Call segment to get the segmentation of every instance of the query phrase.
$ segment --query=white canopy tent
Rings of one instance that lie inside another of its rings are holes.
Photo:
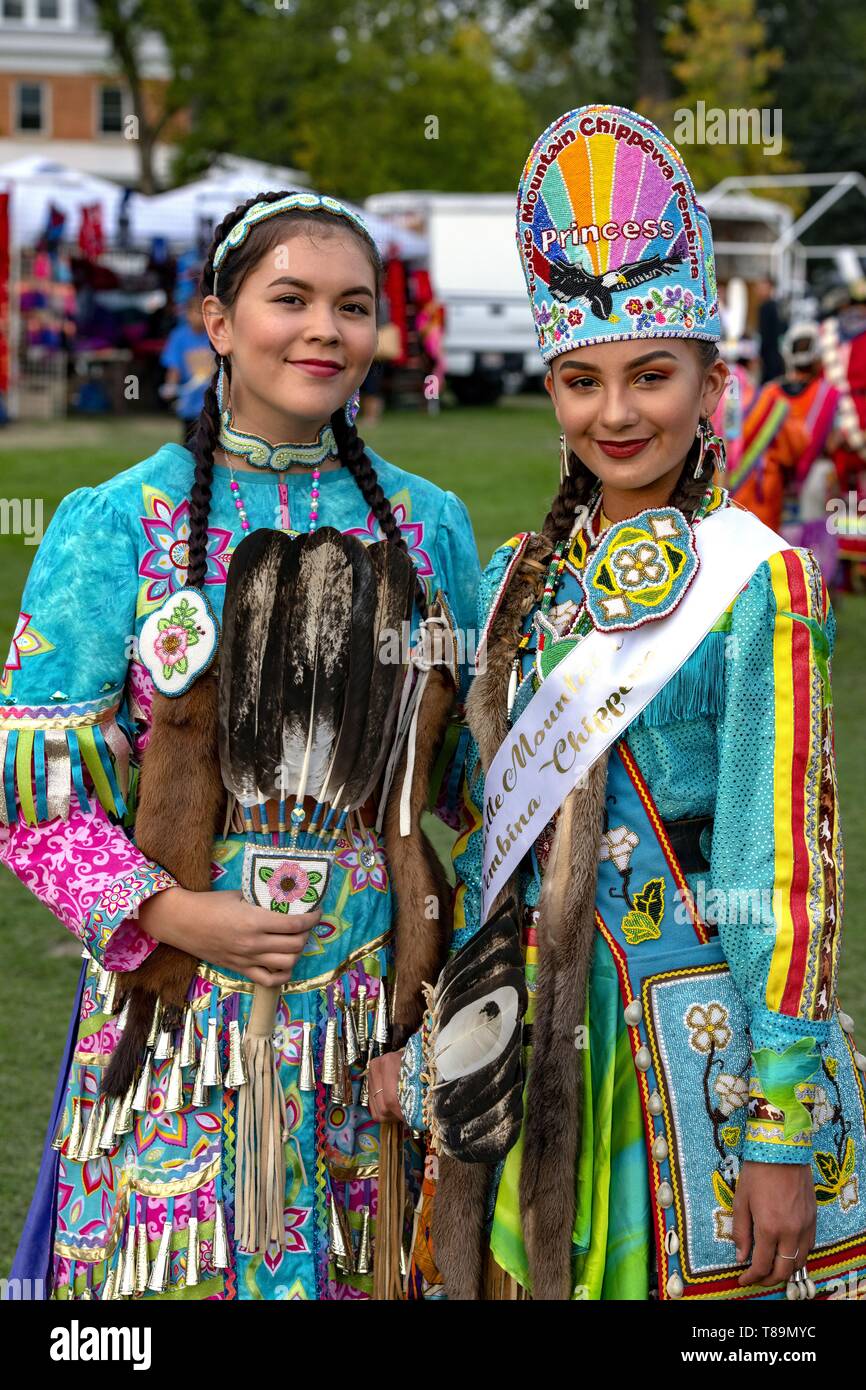
[[[13,246],[34,245],[46,226],[49,208],[53,204],[66,214],[65,236],[67,240],[76,240],[79,231],[82,207],[97,204],[102,208],[103,227],[106,239],[113,239],[116,233],[118,212],[124,190],[118,185],[94,175],[81,172],[41,155],[31,155],[0,165],[0,190],[11,193],[11,235]]]
[[[173,250],[194,245],[236,205],[269,188],[309,188],[302,174],[295,170],[234,156],[221,156],[199,180],[151,197],[134,192],[127,204],[130,242],[135,246],[147,245],[154,236],[164,237]],[[125,189],[107,180],[80,172],[43,156],[34,155],[0,165],[0,191],[10,191],[12,246],[32,246],[44,230],[52,203],[67,215],[66,240],[76,240],[83,206],[99,203],[102,208],[103,231],[109,246],[117,240],[118,216]],[[363,215],[383,255],[394,251],[403,258],[421,258],[427,251],[425,238],[392,226],[382,219],[348,204]]]
[[[132,242],[145,241],[156,235],[164,236],[172,246],[197,244],[204,228],[211,229],[235,206],[265,190],[274,188],[301,189],[312,191],[297,171],[239,158],[223,157],[201,178],[190,184],[150,197],[136,194],[131,200],[129,210]],[[398,228],[353,204],[345,204],[363,217],[383,255],[394,252],[405,259],[422,258],[427,252],[426,240],[414,233]]]

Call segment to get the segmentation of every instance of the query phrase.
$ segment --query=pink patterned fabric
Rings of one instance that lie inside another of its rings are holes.
[[[152,709],[154,688],[152,679],[144,664],[134,659],[128,667],[127,688],[130,712],[137,725],[137,731],[133,740],[135,753],[140,758],[149,743],[152,721]]]
[[[136,913],[141,903],[155,891],[175,885],[174,879],[145,857],[120,827],[111,823],[101,805],[94,800],[94,809],[87,813],[71,809],[68,818],[30,826],[19,820],[13,827],[0,826],[0,860],[88,948],[106,969],[131,970],[143,961],[157,944],[128,914]],[[100,917],[100,932],[95,931],[90,918],[95,911]],[[104,930],[110,913],[112,922],[111,930]]]

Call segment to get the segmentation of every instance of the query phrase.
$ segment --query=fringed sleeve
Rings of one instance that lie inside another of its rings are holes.
[[[33,561],[0,685],[0,860],[76,935],[105,969],[129,969],[145,958],[157,943],[134,922],[139,905],[152,893],[175,884],[171,876],[139,852],[122,824],[128,813],[132,747],[122,706],[135,622],[137,562],[134,540],[103,489],[81,488],[66,497],[57,510]]]
[[[725,953],[748,1010],[753,1056],[744,1158],[764,1162],[810,1162],[811,1122],[807,1108],[821,1075],[821,1053],[834,1007],[842,909],[843,864],[837,801],[830,676],[835,624],[820,570],[809,550],[789,549],[763,562],[735,604],[726,663],[725,711],[718,724],[718,785],[712,845],[712,900]]]

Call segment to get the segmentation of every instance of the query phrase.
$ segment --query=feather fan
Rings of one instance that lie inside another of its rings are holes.
[[[223,781],[242,805],[250,806],[259,799],[256,775],[256,742],[263,662],[276,595],[285,538],[281,533],[262,528],[249,534],[235,550],[229,570],[223,612],[223,631],[220,646],[219,713],[219,750]]]
[[[415,581],[415,569],[407,553],[386,541],[379,541],[367,547],[367,555],[375,575],[377,595],[376,608],[371,637],[372,664],[366,720],[354,764],[340,795],[340,805],[350,809],[363,805],[377,786],[390,751],[404,674],[404,665],[401,661],[383,659],[389,646],[393,649],[393,633],[402,637],[402,624],[411,620]]]

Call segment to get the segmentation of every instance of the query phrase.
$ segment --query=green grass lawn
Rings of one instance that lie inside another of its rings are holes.
[[[4,869],[0,876],[0,971],[9,986],[0,1024],[0,1269],[5,1272],[20,1233],[43,1140],[79,964],[79,948],[58,922]],[[404,413],[388,416],[367,437],[368,444],[383,456],[456,492],[466,503],[474,523],[482,561],[486,561],[494,547],[517,530],[539,526],[558,479],[558,429],[545,398],[519,398],[488,410],[446,410],[434,417]],[[60,499],[77,486],[95,484],[147,456],[165,440],[179,438],[173,419],[143,419],[129,421],[44,423],[0,430],[0,498],[43,498],[45,526]],[[846,935],[839,995],[857,1020],[866,1005],[866,802],[860,780],[866,761],[866,734],[861,716],[861,696],[866,668],[866,598],[851,597],[838,604],[839,636],[834,665],[837,757],[841,791],[841,814],[846,847]],[[5,654],[34,549],[17,537],[0,534],[0,653]]]

